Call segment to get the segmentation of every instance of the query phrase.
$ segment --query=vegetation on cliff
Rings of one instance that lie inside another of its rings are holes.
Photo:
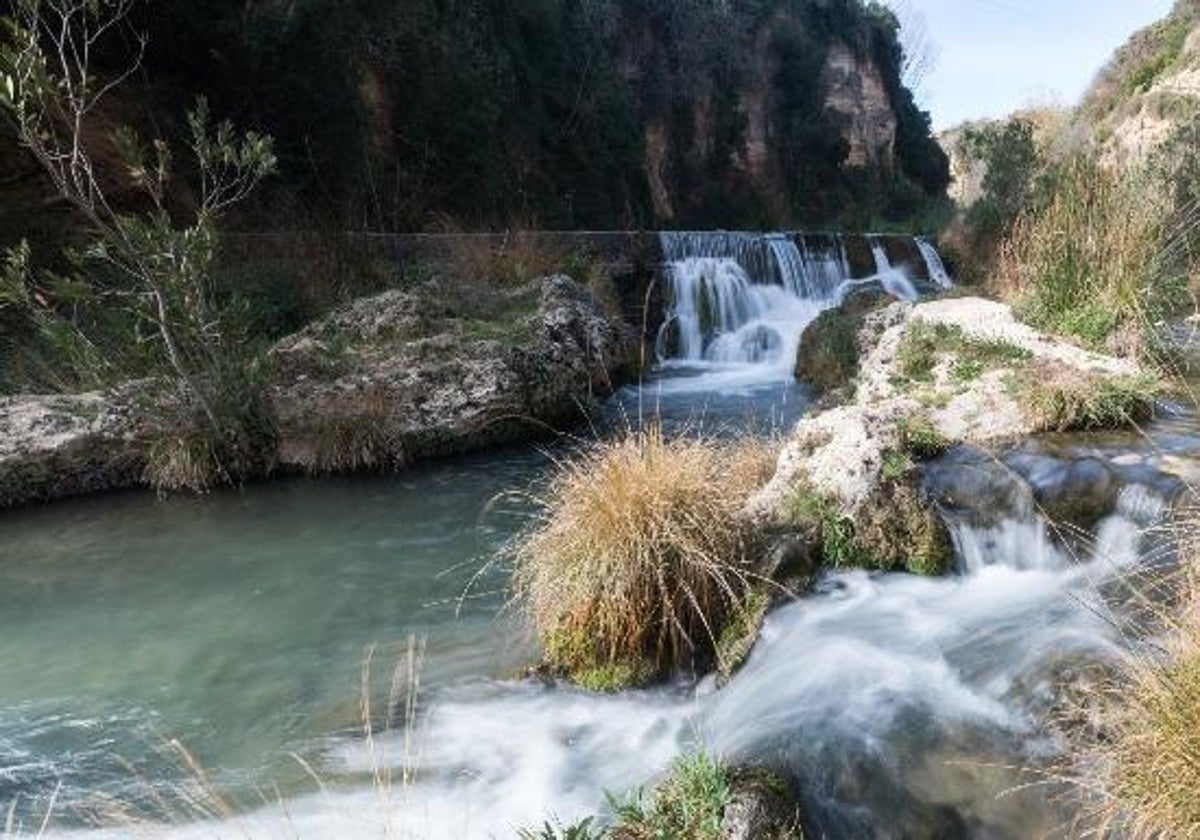
[[[281,218],[358,229],[430,229],[449,216],[468,229],[521,223],[549,228],[747,227],[794,222],[863,226],[873,218],[907,219],[943,195],[948,178],[944,156],[930,136],[929,121],[901,81],[904,58],[896,19],[882,7],[857,0],[757,0],[747,3],[671,0],[544,0],[534,3],[326,0],[287,4],[163,1],[136,5],[132,31],[148,34],[142,79],[121,107],[173,130],[169,115],[201,91],[219,114],[270,133],[277,141],[281,175],[243,224],[275,227]],[[849,90],[859,96],[857,76],[870,77],[874,108],[891,115],[892,127],[870,141],[870,160],[849,158],[855,114],[829,107],[829,55],[836,45],[854,58]],[[122,44],[103,57],[108,66],[125,66]]]

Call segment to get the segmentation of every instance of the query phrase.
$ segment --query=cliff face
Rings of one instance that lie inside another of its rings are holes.
[[[898,183],[916,186],[929,199],[942,194],[948,181],[948,163],[929,133],[929,122],[900,83],[896,21],[887,13],[855,2],[795,1],[774,4],[769,13],[754,13],[734,3],[710,14],[690,29],[680,17],[642,20],[621,37],[623,80],[641,125],[643,168],[652,225],[701,227],[839,223],[854,224],[855,215],[887,215],[879,206]]]
[[[846,166],[865,167],[888,171],[894,167],[897,117],[879,68],[870,61],[858,56],[844,42],[833,42],[820,80],[825,93],[826,108],[837,114],[842,125],[841,136],[847,146]]]
[[[946,159],[930,136],[929,122],[900,81],[901,54],[895,17],[864,0],[588,0],[540,0],[536,3],[346,0],[312,0],[299,4],[160,0],[140,7],[138,26],[150,35],[141,100],[144,123],[172,126],[201,92],[219,114],[275,136],[283,170],[241,226],[277,227],[282,219],[354,228],[425,229],[451,222],[460,227],[616,228],[862,225],[882,216],[900,221],[921,201],[938,200],[948,180]],[[17,238],[24,212],[16,212],[2,238]],[[122,56],[105,56],[107,66],[121,66]]]

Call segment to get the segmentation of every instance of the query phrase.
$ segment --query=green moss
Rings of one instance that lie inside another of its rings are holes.
[[[923,575],[942,575],[953,566],[953,551],[948,534],[936,511],[924,502],[916,485],[916,475],[910,454],[898,450],[885,456],[883,481],[853,519],[843,515],[835,500],[814,491],[806,484],[797,485],[784,508],[792,526],[811,532],[820,547],[822,563],[838,568],[856,568],[880,571],[903,571]]]
[[[882,469],[882,475],[885,481],[894,481],[900,479],[915,467],[913,459],[906,451],[898,450],[889,450],[884,453]]]
[[[842,514],[836,501],[815,491],[806,484],[800,483],[793,490],[785,506],[786,515],[792,525],[815,533],[821,548],[821,558],[824,563],[839,568],[880,568],[875,558],[861,546],[856,538],[856,527],[854,521]]]
[[[953,443],[942,434],[928,417],[920,414],[913,414],[900,420],[898,426],[902,450],[919,460],[929,460],[951,449]]]
[[[752,592],[733,614],[718,639],[716,647],[716,657],[719,676],[727,679],[732,676],[745,662],[757,641],[760,629],[770,606],[771,598],[765,588]]]
[[[799,381],[821,393],[829,392],[849,384],[858,376],[860,364],[859,335],[866,315],[884,302],[882,297],[861,293],[853,296],[840,306],[822,313],[802,334],[797,359],[796,375]]]
[[[1030,352],[1010,342],[969,337],[959,327],[943,324],[934,324],[918,321],[907,330],[898,352],[898,382],[933,383],[933,370],[945,356],[955,357],[950,373],[954,379],[960,382],[974,381],[987,371],[1000,368],[1022,366],[1033,357]]]
[[[576,671],[571,674],[573,683],[586,690],[599,693],[614,693],[647,685],[657,677],[657,670],[651,662],[644,660],[638,662],[605,664]]]

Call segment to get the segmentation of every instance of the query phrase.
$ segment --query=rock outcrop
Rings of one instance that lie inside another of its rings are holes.
[[[138,483],[145,465],[147,443],[135,418],[135,404],[127,390],[113,394],[89,393],[74,395],[0,397],[0,508],[27,501],[56,498],[131,486]]]
[[[282,468],[321,472],[398,466],[419,459],[537,435],[579,416],[592,398],[609,392],[629,368],[638,340],[625,324],[606,315],[589,293],[566,277],[555,277],[506,292],[437,288],[414,292],[394,291],[356,302],[281,343],[272,353],[281,371],[270,394],[279,436],[279,463]],[[464,297],[492,295],[481,309]]]
[[[398,467],[420,459],[538,435],[579,418],[592,397],[609,392],[628,368],[639,340],[622,320],[608,316],[588,291],[563,276],[506,291],[476,287],[431,286],[412,291],[392,291],[353,303],[280,343],[271,355],[275,370],[268,394],[275,421],[278,452],[258,454],[281,469],[316,472]],[[159,434],[144,388],[132,384],[110,392],[60,396],[19,396],[0,399],[0,506],[143,485],[152,447]]]
[[[898,303],[862,316],[855,340],[857,381],[843,389],[848,401],[801,420],[783,450],[774,479],[751,503],[751,512],[764,521],[816,528],[829,561],[926,572],[942,571],[950,560],[950,546],[919,478],[918,463],[956,444],[996,445],[1042,431],[1117,425],[1150,413],[1159,382],[1132,361],[1104,356],[1043,336],[1015,319],[1009,306],[976,298],[957,298],[917,304]],[[1103,476],[1087,473],[1078,480],[1103,484]]]

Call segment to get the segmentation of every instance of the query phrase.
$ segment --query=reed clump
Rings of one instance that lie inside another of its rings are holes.
[[[1152,171],[1114,172],[1088,157],[1079,156],[1066,161],[1047,179],[1048,193],[1044,202],[1020,216],[1000,248],[996,279],[1000,292],[1015,303],[1019,314],[1032,325],[1057,334],[1073,337],[1091,346],[1129,354],[1140,351],[1146,326],[1177,303],[1176,299],[1186,288],[1187,269],[1179,270],[1173,232],[1178,226],[1170,191]]]
[[[1195,535],[1196,522],[1186,525],[1185,543],[1190,565],[1185,596],[1178,614],[1170,618],[1170,638],[1157,654],[1132,657],[1107,696],[1102,719],[1103,731],[1086,758],[1085,789],[1099,793],[1093,808],[1101,836],[1118,836],[1135,840],[1158,838],[1200,838],[1200,576],[1200,542]]]
[[[695,658],[710,657],[723,629],[755,585],[756,529],[742,513],[747,497],[772,475],[775,449],[766,443],[736,443],[686,437],[668,438],[657,425],[594,444],[562,464],[537,502],[542,510],[536,524],[514,544],[516,596],[542,643],[546,666],[585,685],[612,686],[614,673],[633,684],[646,683]]]

